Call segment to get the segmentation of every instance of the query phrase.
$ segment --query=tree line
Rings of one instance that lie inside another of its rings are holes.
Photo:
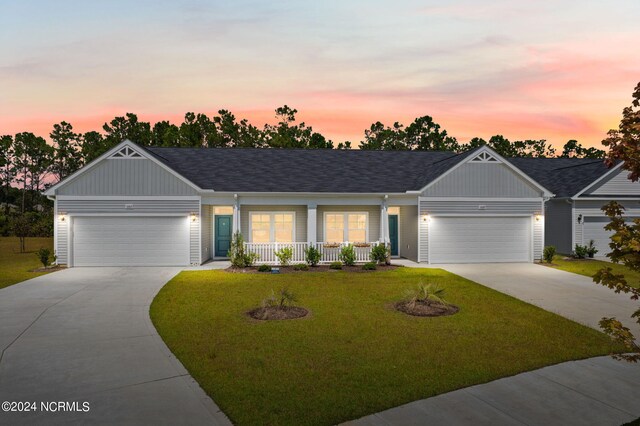
[[[0,136],[0,234],[7,235],[10,231],[9,217],[16,213],[34,212],[32,221],[45,223],[49,220],[38,217],[50,215],[52,203],[41,195],[46,186],[63,179],[127,138],[143,146],[172,147],[234,148],[352,149],[351,141],[335,143],[297,118],[298,111],[286,105],[275,109],[276,124],[268,124],[258,127],[224,109],[212,117],[202,113],[187,112],[179,125],[165,120],[153,123],[139,120],[135,113],[127,113],[103,124],[101,131],[76,132],[71,123],[64,121],[54,125],[47,139],[29,132]],[[422,116],[405,126],[397,122],[389,127],[378,121],[365,130],[363,139],[358,144],[358,149],[375,150],[441,150],[461,152],[487,144],[505,157],[574,157],[603,158],[604,151],[594,148],[586,148],[574,140],[568,141],[560,153],[544,140],[510,141],[501,135],[495,135],[487,140],[476,137],[465,143],[460,143],[429,116]],[[39,226],[39,234],[48,234],[51,227]]]

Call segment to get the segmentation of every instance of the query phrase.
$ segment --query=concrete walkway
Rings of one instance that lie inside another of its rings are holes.
[[[640,336],[640,326],[629,317],[638,307],[640,303],[630,300],[629,295],[617,294],[605,287],[594,283],[590,277],[567,272],[544,266],[528,263],[468,264],[424,265],[402,259],[395,263],[402,264],[408,267],[422,267],[441,268],[468,279],[565,317],[593,328],[600,330],[598,323],[603,317],[616,317],[632,330],[635,336]]]
[[[45,413],[40,411],[20,414],[0,412],[0,424],[39,424],[93,423],[226,425],[230,422],[175,358],[158,335],[149,318],[149,305],[161,287],[182,269],[178,268],[74,268],[40,277],[0,290],[0,401],[41,401],[90,402],[89,412],[67,412]]]
[[[392,425],[397,426],[420,425],[486,425],[490,426],[513,425],[545,426],[554,425],[620,425],[640,417],[640,366],[614,360],[609,357],[599,357],[581,361],[568,362],[530,372],[459,390],[411,403],[346,423],[351,426],[374,426]]]

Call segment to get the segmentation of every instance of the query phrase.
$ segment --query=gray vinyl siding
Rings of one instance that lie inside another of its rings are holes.
[[[97,196],[120,195],[125,196],[196,195],[196,191],[190,186],[151,160],[145,159],[107,159],[59,188],[56,195],[80,195]]]
[[[515,197],[524,198],[541,196],[540,190],[535,187],[504,164],[480,163],[465,163],[445,176],[423,192],[422,196],[441,197],[491,197],[496,198]]]
[[[574,226],[574,237],[573,244],[587,245],[589,242],[584,239],[583,229],[584,219],[587,217],[605,217],[605,215],[601,208],[613,200],[574,200],[574,208],[572,217]],[[640,202],[631,200],[621,200],[615,200],[625,208],[624,216],[640,216]],[[582,215],[582,224],[578,224],[577,222],[579,215]]]
[[[400,236],[399,252],[400,256],[412,260],[417,261],[418,243],[418,206],[401,206],[399,218]]]
[[[545,245],[554,246],[559,253],[569,254],[573,251],[572,242],[572,204],[564,199],[551,199],[545,203]]]
[[[249,218],[251,212],[275,212],[280,211],[295,212],[295,238],[296,242],[307,242],[307,205],[246,205],[242,204],[240,209],[241,223],[241,231],[246,241],[250,242],[251,240]]]
[[[640,182],[634,182],[628,179],[627,176],[629,172],[624,169],[605,181],[600,183],[597,187],[590,189],[587,193],[591,195],[595,195],[604,196],[613,195],[636,196],[640,197]]]
[[[213,207],[210,205],[202,205],[201,232],[201,261],[204,262],[212,258],[212,254],[213,246],[212,242],[213,230]]]
[[[56,247],[54,247],[54,251],[56,256],[56,263],[62,265],[68,265],[68,252],[69,248],[68,239],[69,230],[68,228],[69,222],[69,218],[65,217],[63,222],[60,216],[56,214],[54,220],[58,221],[56,230],[57,234],[56,243]]]
[[[419,211],[421,217],[428,215],[492,216],[501,215],[531,215],[542,214],[542,198],[538,201],[520,201],[516,199],[509,201],[493,201],[489,200],[475,201],[439,200],[420,200],[419,205]],[[544,220],[537,221],[533,220],[533,257],[535,261],[541,258],[544,244]],[[419,220],[419,254],[421,262],[428,262],[428,221]]]
[[[57,199],[57,206],[58,210],[56,216],[58,221],[57,232],[57,246],[55,250],[59,264],[68,264],[69,240],[69,228],[70,216],[77,214],[89,215],[93,214],[100,215],[107,215],[138,214],[144,216],[145,214],[158,215],[165,214],[169,215],[182,214],[189,216],[193,213],[199,214],[199,200],[163,200],[137,199],[133,197],[129,199],[117,200],[99,200],[93,199],[73,200]],[[201,221],[199,217],[196,221],[190,221],[190,263],[195,264],[200,264],[200,227]],[[127,209],[124,205],[133,205],[132,209]],[[61,213],[64,214],[65,221],[61,222]]]
[[[380,237],[380,226],[381,206],[377,205],[347,206],[331,205],[317,205],[317,241],[324,242],[324,213],[329,212],[364,212],[368,213],[368,238],[370,242],[378,241]]]

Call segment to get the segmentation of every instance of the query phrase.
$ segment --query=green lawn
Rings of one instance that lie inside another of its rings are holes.
[[[193,376],[233,422],[241,425],[258,424],[334,424],[423,398],[559,362],[607,354],[614,348],[604,334],[439,269],[416,269],[400,268],[394,271],[363,274],[339,272],[275,275],[229,273],[222,271],[183,271],[162,289],[151,305],[151,318],[164,340]],[[457,315],[435,318],[411,317],[393,310],[390,305],[401,298],[405,290],[416,286],[420,281],[438,283],[447,289],[446,299],[462,308]],[[312,316],[299,320],[259,322],[246,317],[244,312],[259,305],[263,298],[285,286],[297,294],[300,305],[311,310]]]
[[[0,237],[0,289],[22,281],[44,274],[31,272],[28,271],[42,266],[34,252],[43,247],[51,249],[53,245],[52,238],[27,238],[26,243],[26,253],[19,253],[19,242],[18,238],[12,237]]]
[[[591,260],[563,260],[563,256],[554,256],[553,265],[549,265],[549,266],[569,272],[592,277],[602,268],[609,267],[613,269],[614,273],[619,273],[624,274],[629,284],[635,287],[640,287],[640,273],[631,270],[623,265],[602,261],[590,259]]]

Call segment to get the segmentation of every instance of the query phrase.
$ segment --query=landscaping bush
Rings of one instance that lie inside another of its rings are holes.
[[[342,247],[339,255],[339,259],[347,266],[351,266],[355,265],[356,261],[356,254],[354,246],[349,244],[343,247]]]
[[[322,254],[320,250],[313,246],[309,246],[305,251],[305,260],[307,264],[313,267],[317,266],[321,260]]]
[[[227,255],[230,259],[232,266],[239,268],[243,268],[252,266],[259,257],[258,254],[250,252],[245,252],[244,241],[241,232],[237,232],[233,235],[232,239],[229,251],[228,251]]]
[[[578,259],[583,259],[587,256],[588,252],[588,247],[583,245],[576,244],[574,250],[574,257]]]
[[[598,251],[595,246],[595,242],[594,240],[590,240],[589,244],[586,250],[586,252],[589,258],[593,258]]]
[[[556,253],[556,248],[553,246],[545,246],[543,252],[543,258],[546,263],[552,263],[554,257]]]
[[[338,261],[334,262],[332,262],[329,266],[330,269],[341,270],[342,268],[342,263]]]
[[[269,307],[278,309],[283,310],[293,305],[297,300],[296,296],[285,287],[280,290],[277,295],[273,290],[270,296],[263,300],[262,307]]]
[[[290,247],[284,247],[274,252],[276,257],[277,257],[281,266],[288,266],[290,263],[293,256],[293,249]]]
[[[376,270],[377,268],[377,266],[375,262],[366,262],[362,267],[363,270]]]
[[[46,269],[51,263],[53,259],[54,261],[55,260],[55,256],[54,255],[52,260],[52,258],[51,254],[51,250],[47,248],[40,248],[35,254]]]
[[[406,291],[408,305],[411,309],[415,308],[416,303],[429,304],[435,302],[444,305],[448,304],[443,298],[445,293],[445,289],[433,284],[424,284],[420,283],[416,289],[411,289]]]
[[[259,266],[258,269],[259,272],[270,272],[271,270],[271,266],[264,264],[263,264]]]
[[[305,263],[300,263],[293,266],[293,269],[297,271],[307,271],[309,270],[309,266]]]
[[[371,250],[370,257],[372,261],[381,264],[389,263],[390,253],[390,247],[383,243],[380,243],[373,246]]]

